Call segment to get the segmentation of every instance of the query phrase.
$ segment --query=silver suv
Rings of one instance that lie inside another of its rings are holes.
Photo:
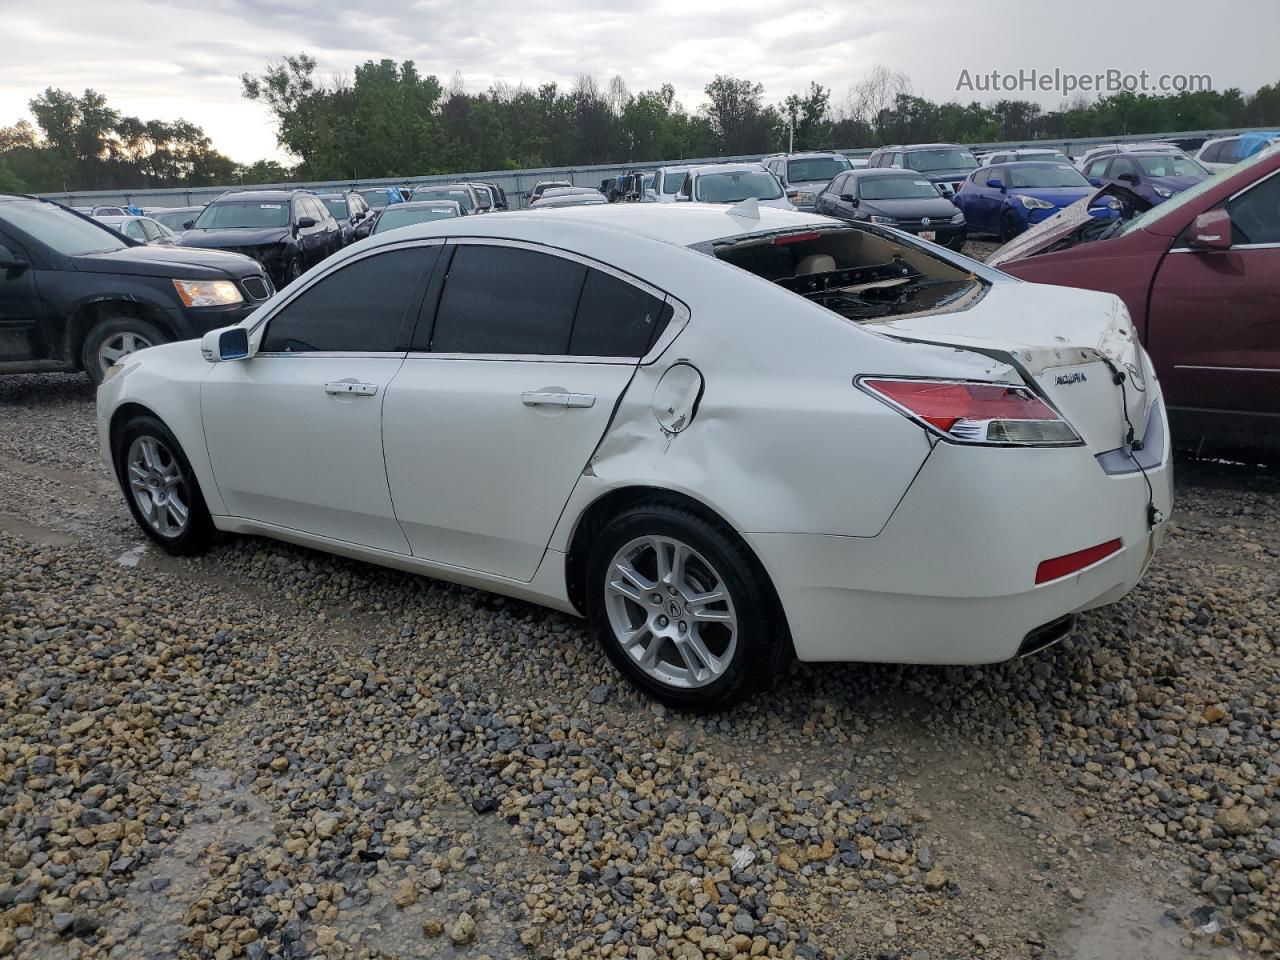
[[[760,162],[782,182],[788,200],[800,211],[815,212],[817,196],[836,176],[852,168],[851,162],[841,154],[832,152],[803,152],[805,153],[777,154],[766,157]]]

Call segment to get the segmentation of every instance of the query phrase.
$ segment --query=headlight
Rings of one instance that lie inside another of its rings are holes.
[[[1017,195],[1016,198],[1026,209],[1053,209],[1055,204],[1033,197],[1022,195]]]
[[[898,221],[895,218],[877,215],[870,215],[869,218],[870,222],[881,225],[896,226]]]
[[[182,302],[188,307],[204,307],[233,305],[243,302],[243,297],[234,283],[228,280],[200,281],[175,280],[173,283]]]
[[[1169,198],[1173,196],[1174,192],[1171,190],[1158,186],[1154,186],[1153,189],[1156,194],[1162,198]]]
[[[964,223],[965,219],[963,212],[959,212],[953,216],[950,220],[950,224],[959,224]]]

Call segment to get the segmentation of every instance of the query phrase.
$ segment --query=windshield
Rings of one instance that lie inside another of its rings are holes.
[[[1027,161],[1056,163],[1067,166],[1073,166],[1069,158],[1063,155],[1054,153],[1045,154],[1033,153],[1031,154],[1016,154],[1012,159]]]
[[[1217,176],[1207,177],[1189,188],[1178,193],[1124,224],[1118,235],[1126,235],[1170,214],[1175,213],[1183,206],[1194,201],[1203,194],[1221,183],[1224,177],[1231,176],[1249,168],[1276,154],[1273,150],[1265,150],[1237,164]]]
[[[939,170],[969,170],[976,169],[978,164],[970,151],[960,148],[937,148],[912,151],[905,154],[905,163],[909,168],[923,172]]]
[[[850,162],[842,157],[822,157],[795,160],[789,161],[787,165],[787,178],[789,182],[794,183],[813,181],[829,181],[842,172],[851,168]]]
[[[472,209],[473,205],[469,191],[456,188],[421,188],[413,193],[413,200],[446,199],[458,202],[463,212],[467,213]]]
[[[870,200],[913,199],[938,199],[941,195],[933,183],[925,178],[905,176],[881,176],[861,177],[858,182],[858,194],[861,199]]]
[[[346,219],[349,215],[345,198],[339,198],[335,199],[322,199],[323,203],[335,219],[342,220]]]
[[[1200,177],[1208,175],[1208,171],[1197,162],[1188,157],[1169,154],[1167,155],[1156,155],[1136,156],[1132,158],[1147,175],[1155,177]]]
[[[750,198],[765,200],[779,199],[783,195],[780,185],[774,176],[764,171],[737,171],[721,173],[709,173],[701,175],[696,182],[697,200],[714,203],[735,203]]]
[[[1055,165],[1044,166],[1024,166],[1008,168],[1009,187],[1020,188],[1040,188],[1089,187],[1089,182],[1080,172],[1071,167]]]
[[[360,196],[368,203],[371,208],[380,208],[389,205],[389,198],[385,188],[378,188],[359,191]]]
[[[72,257],[91,253],[117,251],[130,246],[121,237],[99,223],[84,218],[51,203],[18,200],[0,203],[0,223],[10,224],[18,230],[30,235],[64,256]]]
[[[682,185],[686,175],[686,171],[665,171],[663,174],[662,187],[662,194],[671,195],[677,193]]]
[[[396,207],[390,207],[381,214],[373,233],[380,233],[393,229],[430,221],[452,218],[458,216],[457,210],[451,206],[441,205],[441,206],[412,209],[400,209]]]
[[[199,229],[244,229],[286,227],[289,222],[288,201],[242,201],[216,201],[208,205],[195,221],[194,228]]]
[[[150,215],[152,218],[171,230],[178,231],[183,230],[186,222],[194,220],[198,214],[199,210],[178,210],[176,211],[158,211]]]

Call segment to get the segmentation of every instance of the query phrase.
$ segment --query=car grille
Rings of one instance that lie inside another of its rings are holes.
[[[242,282],[245,289],[253,300],[265,300],[271,293],[269,281],[264,277],[246,277]]]

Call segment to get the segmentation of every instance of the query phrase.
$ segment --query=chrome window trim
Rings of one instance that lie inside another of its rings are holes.
[[[1280,241],[1270,243],[1248,244],[1235,245],[1223,250],[1215,250],[1185,247],[1179,247],[1170,249],[1169,253],[1181,253],[1220,254],[1242,250],[1275,249],[1280,248]]]
[[[323,359],[346,358],[365,358],[404,359],[406,351],[377,352],[369,351],[264,351],[253,354],[252,360],[259,357],[272,358],[319,358]]]
[[[449,237],[449,243],[459,245],[504,246],[563,258],[600,271],[640,289],[649,295],[672,306],[673,314],[662,334],[641,358],[628,357],[591,357],[575,355],[467,353],[439,353],[428,351],[410,351],[407,356],[411,358],[433,357],[447,359],[492,360],[647,365],[655,361],[686,326],[691,315],[687,305],[667,292],[623,270],[581,254],[540,242],[503,238],[480,237]]]

